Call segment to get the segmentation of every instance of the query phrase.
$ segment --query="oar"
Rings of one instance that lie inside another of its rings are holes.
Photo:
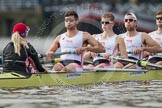
[[[84,68],[84,71],[89,71],[102,72],[148,72],[148,70],[142,69],[123,69],[109,68]]]
[[[93,64],[93,63],[92,59],[87,59],[89,60],[84,60],[83,64],[85,65],[89,64]]]
[[[77,54],[76,50],[71,50],[73,51],[61,52],[56,52],[54,53],[54,57],[58,57],[57,58],[44,60],[40,60],[41,63],[44,64],[52,63],[53,64],[58,63],[60,60],[59,56],[66,54]],[[38,54],[38,57],[41,58],[48,56],[48,54]]]
[[[144,67],[149,66],[158,68],[162,68],[162,66],[160,65],[155,64],[147,62],[148,61],[136,60],[135,60],[124,58],[111,56],[110,58],[111,58],[122,61],[133,63],[137,64],[139,66]]]
[[[71,50],[73,51],[61,52],[56,52],[54,53],[54,57],[58,57],[65,54],[77,54],[76,50]],[[38,54],[38,57],[41,58],[48,56],[48,54]]]
[[[55,59],[42,60],[40,60],[40,63],[43,64],[47,64],[51,63],[54,64],[59,62],[60,60],[60,58],[53,58]]]

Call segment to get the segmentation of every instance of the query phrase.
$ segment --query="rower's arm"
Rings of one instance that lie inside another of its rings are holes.
[[[50,47],[47,51],[48,54],[51,53],[57,52],[56,51],[60,46],[59,42],[60,38],[60,34],[59,36],[57,36]]]
[[[127,51],[126,53],[126,48],[124,40],[121,36],[118,36],[116,40],[117,46],[118,47],[120,52],[120,56],[123,57],[127,58],[128,56]]]
[[[103,45],[93,37],[88,33],[86,32],[84,32],[83,37],[83,41],[86,42],[92,46],[88,46],[87,45],[86,50],[89,51],[97,53],[100,53],[105,52],[105,49]]]
[[[85,51],[84,56],[83,56],[85,60],[93,58],[92,57],[92,52],[90,51]],[[97,36],[95,34],[91,36],[95,38]],[[89,43],[87,46],[88,47],[92,47]]]
[[[147,51],[153,53],[157,53],[159,48],[160,48],[160,45],[155,41],[147,34],[146,33],[142,33],[142,39],[143,43],[147,46],[142,47],[143,51]],[[147,47],[148,46],[150,47]]]

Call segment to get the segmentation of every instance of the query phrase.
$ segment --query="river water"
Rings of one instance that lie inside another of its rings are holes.
[[[151,81],[149,82],[127,82],[109,83],[105,83],[98,85],[75,86],[69,87],[46,87],[48,86],[37,88],[28,89],[8,90],[0,90],[0,108],[53,108],[162,108],[162,81]]]

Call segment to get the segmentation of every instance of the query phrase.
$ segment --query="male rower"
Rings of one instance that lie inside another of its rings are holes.
[[[137,18],[134,13],[127,13],[124,18],[124,22],[126,30],[126,33],[120,35],[124,38],[124,39],[126,47],[126,50],[128,54],[128,58],[137,60],[141,60],[143,57],[143,52],[145,51],[153,53],[158,52],[158,48],[160,47],[156,41],[155,41],[147,34],[143,32],[139,32],[135,29],[137,29]],[[126,68],[137,68],[137,66],[132,64],[129,64],[124,67]],[[150,47],[147,47],[148,46]]]
[[[54,54],[58,48],[61,48],[61,52],[63,52],[75,50],[77,54],[67,54],[61,55],[61,61],[58,63],[54,65],[53,70],[56,71],[74,72],[78,71],[82,71],[83,57],[83,52],[86,51],[90,51],[98,53],[105,52],[105,48],[97,41],[88,33],[87,32],[79,31],[77,28],[78,21],[79,19],[78,14],[74,11],[68,11],[64,13],[65,22],[65,26],[67,30],[66,32],[62,34],[57,36],[55,40],[53,42],[51,46],[48,50],[47,52],[49,56],[49,57],[53,57]],[[87,47],[87,44],[89,44],[93,47]]]
[[[161,49],[162,47],[162,10],[160,10],[156,12],[156,24],[158,28],[158,29],[148,34],[160,45]],[[152,56],[150,56],[148,61],[152,63],[156,63],[157,64],[162,65],[162,53],[158,53]]]
[[[92,57],[93,59],[93,64],[86,65],[88,66],[86,67],[90,67],[105,68],[113,67],[116,68],[123,68],[124,65],[120,62],[116,62],[113,66],[113,61],[108,57],[112,55],[114,56],[118,56],[119,52],[121,57],[126,58],[128,57],[127,53],[125,49],[125,44],[123,38],[122,38],[114,33],[113,29],[114,23],[115,18],[113,14],[109,12],[105,12],[101,17],[101,22],[103,33],[98,34],[94,34],[93,37],[97,40],[105,47],[106,51],[105,53],[96,54],[92,52],[86,52],[84,56],[84,59],[88,59]]]

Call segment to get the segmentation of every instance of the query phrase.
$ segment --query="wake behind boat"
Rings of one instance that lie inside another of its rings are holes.
[[[95,84],[99,84],[105,82],[111,82],[130,81],[141,81],[158,80],[162,80],[162,70],[149,70],[125,69],[112,69],[114,68],[100,69],[99,68],[93,69],[88,68],[84,70],[86,71],[84,72],[77,72],[73,73],[67,72],[57,72],[49,71],[48,73],[32,74],[29,76],[24,76],[14,72],[0,74],[0,88],[3,89],[22,88],[36,87],[47,86],[69,86],[76,85]]]

